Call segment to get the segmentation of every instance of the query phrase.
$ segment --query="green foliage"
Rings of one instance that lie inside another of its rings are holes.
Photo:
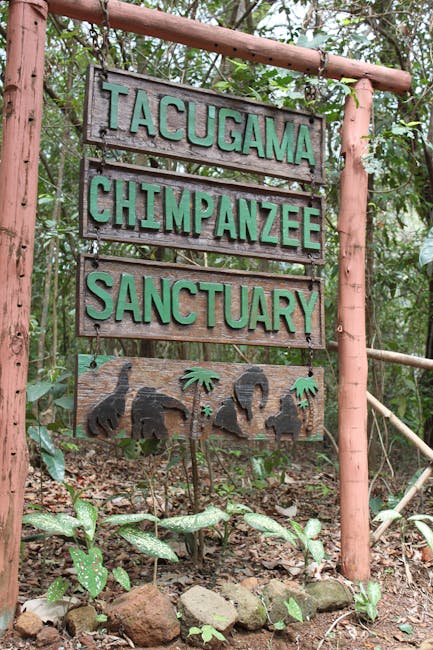
[[[112,570],[112,574],[115,579],[126,591],[130,591],[131,585],[130,578],[126,570],[121,567],[117,567]]]
[[[288,614],[294,619],[299,622],[303,623],[303,616],[302,609],[293,597],[290,597],[288,602],[284,602],[287,609]]]
[[[62,577],[58,577],[52,582],[47,591],[46,595],[48,604],[61,599],[65,594],[68,588],[70,583]]]
[[[154,558],[160,558],[169,560],[176,563],[179,559],[169,545],[152,535],[132,526],[126,525],[128,526],[122,526],[118,531],[119,535],[142,553]]]
[[[89,548],[88,554],[82,549],[73,546],[69,548],[69,552],[76,570],[79,583],[83,586],[93,599],[97,597],[105,587],[108,575],[108,571],[103,564],[103,560],[102,553],[99,548],[93,546]]]
[[[312,519],[308,520],[304,528],[296,521],[290,520],[292,531],[281,525],[273,519],[265,515],[254,513],[248,513],[244,515],[245,521],[251,526],[264,533],[265,537],[278,537],[283,539],[293,546],[298,546],[302,549],[304,556],[304,562],[307,566],[309,555],[319,565],[325,557],[325,553],[323,545],[320,540],[315,539],[319,534],[321,530],[321,522],[317,519]]]
[[[167,518],[161,521],[159,526],[175,532],[185,534],[191,534],[205,528],[214,526],[221,521],[228,521],[229,515],[220,509],[214,506],[210,506],[204,511],[193,515],[189,515]]]
[[[359,585],[359,592],[354,594],[355,610],[360,617],[374,622],[378,615],[378,611],[377,606],[381,598],[381,591],[379,583],[372,581],[368,581],[366,589],[361,582]]]
[[[403,545],[404,545],[407,529],[410,524],[413,524],[421,534],[432,552],[433,552],[433,528],[426,523],[427,521],[433,524],[433,516],[425,514],[415,514],[406,518],[400,513],[394,510],[384,510],[379,512],[374,518],[373,521],[383,522],[388,521],[399,521]]]
[[[200,635],[202,640],[205,644],[210,642],[214,638],[220,641],[226,641],[226,639],[222,633],[215,629],[212,625],[206,624],[200,627],[194,627],[189,628],[188,636]]]

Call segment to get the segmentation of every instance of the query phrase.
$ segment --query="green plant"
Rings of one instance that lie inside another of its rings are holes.
[[[304,528],[297,522],[293,520],[289,520],[291,530],[283,526],[270,517],[261,514],[253,513],[246,513],[244,516],[245,521],[254,528],[264,533],[265,537],[278,537],[283,539],[292,545],[300,547],[303,553],[305,566],[307,566],[309,555],[319,565],[325,557],[325,553],[323,545],[321,541],[316,539],[321,530],[321,522],[317,519],[312,519],[308,520]]]
[[[378,615],[377,605],[381,598],[381,591],[379,583],[372,581],[368,581],[366,589],[361,582],[359,585],[359,593],[354,593],[354,598],[355,610],[361,618],[367,618],[374,622]]]
[[[190,627],[188,633],[188,637],[195,635],[200,635],[202,640],[205,644],[209,642],[214,638],[220,641],[226,641],[225,636],[211,625],[205,624],[200,627]]]
[[[105,587],[108,576],[108,570],[105,566],[101,550],[96,544],[95,539],[97,530],[98,510],[93,504],[81,498],[70,486],[66,486],[72,498],[75,517],[65,513],[54,514],[48,511],[39,511],[28,514],[23,517],[23,523],[32,525],[50,535],[58,535],[71,540],[73,544],[68,548],[77,575],[77,579],[82,588],[94,599]],[[137,524],[147,520],[154,522],[157,518],[147,513],[131,513],[120,515],[114,515],[102,520],[102,524],[114,526],[118,526],[117,534],[134,546],[138,551],[155,558],[162,558],[176,562],[178,558],[169,545],[137,527]],[[48,591],[48,600],[55,601],[62,597],[71,584],[62,578],[57,578],[51,585]],[[122,567],[115,567],[112,571],[112,576],[125,590],[129,590],[131,586],[128,574]]]
[[[379,511],[373,520],[374,521],[384,522],[387,521],[399,521],[400,525],[400,530],[403,553],[405,546],[407,529],[413,524],[421,534],[432,552],[433,552],[433,528],[426,523],[427,522],[433,523],[433,516],[424,514],[415,514],[408,517],[405,517],[397,511],[392,509]]]

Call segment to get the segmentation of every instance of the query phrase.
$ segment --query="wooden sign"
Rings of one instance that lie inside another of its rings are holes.
[[[240,184],[232,182],[105,162],[102,169],[100,160],[83,160],[81,170],[80,233],[81,237],[150,245],[168,246],[234,255],[251,256],[290,262],[311,263],[323,263],[324,237],[322,199],[317,196],[273,188]]]
[[[95,337],[96,333],[103,337],[196,341],[304,348],[310,346],[316,348],[324,348],[324,328],[322,286],[320,279],[313,279],[303,276],[288,276],[162,263],[105,257],[96,258],[83,255],[80,265],[77,322],[79,336]]]
[[[309,377],[307,367],[196,362],[135,358],[96,357],[96,368],[90,367],[93,359],[90,355],[80,355],[76,385],[76,425],[78,432],[97,437],[128,437],[137,441],[154,439],[161,440],[175,437],[186,438],[222,438],[233,444],[262,440],[277,442],[320,438],[323,430],[323,410],[324,389],[322,368],[315,368],[313,376]]]
[[[324,157],[324,119],[320,116],[277,108],[246,99],[233,97],[117,70],[109,70],[103,76],[100,69],[91,66],[88,73],[84,136],[84,142],[162,156],[257,173],[264,175],[317,183],[323,182]]]

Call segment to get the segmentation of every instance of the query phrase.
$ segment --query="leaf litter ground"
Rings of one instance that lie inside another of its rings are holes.
[[[382,591],[378,617],[374,623],[359,620],[352,608],[318,615],[310,622],[291,625],[282,634],[266,630],[255,633],[234,631],[226,647],[241,650],[310,650],[346,648],[353,650],[391,650],[403,645],[415,648],[424,640],[433,637],[433,557],[415,529],[406,534],[403,553],[400,530],[395,522],[372,552],[372,578],[380,583]],[[319,518],[323,526],[321,536],[328,557],[322,567],[310,565],[306,576],[310,580],[339,577],[339,525],[338,482],[332,452],[319,443],[287,448],[288,459],[261,480],[252,471],[251,456],[261,453],[253,449],[236,454],[220,449],[213,460],[213,493],[205,460],[200,464],[202,507],[211,504],[224,508],[228,500],[246,504],[255,511],[271,516],[285,526],[289,517],[304,525],[309,518]],[[167,455],[146,459],[127,460],[119,456],[112,444],[96,441],[81,440],[77,451],[67,451],[66,481],[99,509],[101,517],[137,511],[173,516],[191,512],[188,482],[185,477],[188,461],[176,463],[167,472]],[[226,552],[222,552],[220,539],[213,530],[205,530],[206,553],[203,568],[195,568],[182,538],[161,529],[160,534],[181,558],[178,564],[160,561],[158,567],[158,586],[175,601],[181,592],[196,584],[216,590],[221,582],[253,578],[261,586],[273,578],[303,582],[304,564],[302,553],[280,540],[264,537],[245,523],[241,516],[232,518],[233,529]],[[35,539],[35,528],[24,527],[23,536],[30,539],[23,544],[20,578],[20,603],[42,595],[55,577],[72,578],[73,570],[67,544],[60,538]],[[129,573],[133,586],[152,581],[154,561],[137,552],[108,527],[99,526],[97,536],[108,569],[121,566]],[[36,505],[54,512],[71,512],[70,497],[65,488],[47,477],[34,462],[30,469],[26,491],[26,512]],[[373,485],[372,495],[385,503],[390,493],[401,493],[417,466],[416,456],[410,459],[406,448],[397,459],[390,459],[400,468],[396,476],[382,475]],[[109,649],[135,647],[126,639],[101,631],[72,638],[62,629],[62,649],[69,650],[104,648]],[[433,515],[433,492],[428,485],[423,494],[410,504],[407,515],[415,512]],[[110,578],[107,587],[97,599],[97,605],[102,612],[105,604],[122,593],[122,588]],[[3,640],[3,649],[35,648],[34,641],[25,641],[15,633]],[[166,647],[170,650],[183,650],[189,646],[179,640]],[[149,489],[149,475],[153,475],[154,502]],[[145,522],[146,531],[152,532],[152,522]]]

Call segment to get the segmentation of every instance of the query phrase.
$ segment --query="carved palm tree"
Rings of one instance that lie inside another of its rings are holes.
[[[313,422],[314,412],[313,403],[311,398],[315,396],[318,390],[318,386],[313,376],[308,377],[301,377],[295,380],[290,389],[290,390],[294,390],[299,401],[298,406],[305,411],[308,406],[309,410],[309,415],[306,427],[307,431],[311,431],[313,427]]]

